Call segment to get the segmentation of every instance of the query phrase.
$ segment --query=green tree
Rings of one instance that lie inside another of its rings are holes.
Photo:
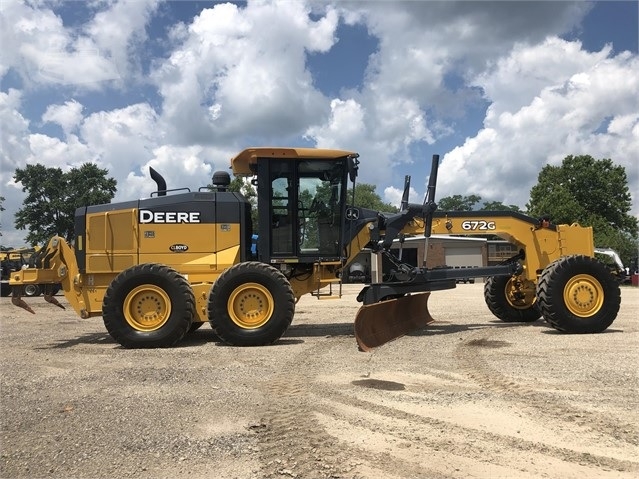
[[[588,155],[572,156],[566,156],[560,166],[546,165],[539,174],[538,183],[531,189],[530,199],[526,206],[531,216],[540,217],[546,215],[556,224],[569,224],[576,222],[584,226],[593,226],[594,238],[596,247],[609,247],[617,250],[625,264],[629,264],[637,257],[639,222],[630,213],[632,204],[625,167],[615,164],[609,159],[597,160]]]
[[[22,206],[15,215],[15,226],[19,229],[28,229],[27,242],[33,245],[46,243],[53,236],[57,234],[69,241],[74,239],[75,208],[91,205],[109,203],[115,195],[117,181],[107,177],[108,170],[98,168],[96,164],[86,163],[77,168],[73,168],[65,174],[60,168],[48,168],[40,164],[28,165],[23,169],[15,169],[14,180],[22,184],[22,192],[28,192]]]
[[[474,210],[475,205],[481,201],[481,196],[472,194],[467,196],[457,195],[450,196],[441,198],[437,203],[439,211],[470,211]]]
[[[399,208],[389,203],[385,203],[376,192],[376,186],[371,184],[364,183],[360,183],[355,185],[355,202],[356,206],[382,212],[395,213],[399,211]],[[347,200],[349,203],[352,199],[352,189],[349,188],[347,195]]]
[[[484,202],[479,211],[506,211],[523,212],[517,205],[506,205],[499,201],[490,201],[488,202]]]

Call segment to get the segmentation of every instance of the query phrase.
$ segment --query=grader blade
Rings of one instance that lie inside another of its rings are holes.
[[[368,351],[428,325],[434,321],[427,308],[427,304],[430,292],[415,294],[363,306],[359,310],[356,316],[354,326],[355,336],[360,350]]]

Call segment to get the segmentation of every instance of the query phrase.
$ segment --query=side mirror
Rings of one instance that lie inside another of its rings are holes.
[[[347,162],[349,178],[351,182],[355,182],[358,172],[358,167],[359,163],[358,156],[360,155],[355,154],[347,157]]]

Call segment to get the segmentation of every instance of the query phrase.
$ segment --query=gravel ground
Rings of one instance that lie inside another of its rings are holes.
[[[341,301],[304,297],[297,305],[295,319],[286,336],[272,347],[240,348],[221,345],[208,325],[194,332],[176,348],[159,350],[124,350],[108,336],[100,318],[82,320],[71,310],[61,311],[38,298],[30,300],[36,316],[10,306],[8,297],[0,299],[2,409],[0,474],[2,478],[388,478],[633,478],[639,476],[639,327],[637,323],[639,288],[623,287],[620,315],[607,332],[596,335],[562,335],[540,322],[529,324],[505,324],[493,317],[484,305],[482,284],[467,284],[453,290],[433,293],[428,306],[436,322],[425,329],[368,353],[358,352],[351,325],[359,305],[354,299],[360,288],[346,285]]]

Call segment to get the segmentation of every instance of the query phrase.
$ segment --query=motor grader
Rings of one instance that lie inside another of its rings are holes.
[[[426,305],[430,292],[453,288],[460,279],[485,276],[485,300],[491,312],[503,321],[531,322],[543,317],[555,329],[570,333],[594,333],[603,331],[615,320],[620,304],[620,288],[608,269],[594,257],[592,229],[574,224],[561,226],[513,212],[439,212],[434,200],[439,157],[433,156],[427,194],[422,204],[408,202],[409,177],[406,181],[399,213],[385,213],[356,206],[354,191],[360,161],[356,152],[330,149],[264,147],[246,149],[230,160],[233,174],[251,178],[257,189],[257,231],[252,231],[251,204],[241,193],[229,191],[230,175],[224,171],[213,174],[213,185],[194,191],[186,189],[168,190],[163,176],[150,169],[158,188],[146,199],[78,208],[75,214],[75,237],[72,245],[60,237],[53,237],[35,258],[35,266],[11,273],[11,285],[45,284],[45,300],[62,307],[51,293],[54,284],[61,284],[67,301],[82,318],[101,316],[110,335],[125,348],[169,347],[208,321],[221,341],[242,347],[270,344],[282,337],[293,320],[297,299],[309,293],[321,299],[341,296],[341,282],[359,252],[366,248],[389,258],[394,270],[385,281],[365,284],[357,299],[363,304],[356,316],[354,328],[359,349],[367,351],[433,322]],[[468,269],[427,267],[405,265],[390,249],[396,239],[409,235],[421,235],[426,242],[433,233],[460,235],[497,235],[518,246],[519,253],[500,265]],[[21,288],[14,288],[13,304],[33,312],[20,295]],[[347,198],[348,181],[352,183],[353,198]]]

